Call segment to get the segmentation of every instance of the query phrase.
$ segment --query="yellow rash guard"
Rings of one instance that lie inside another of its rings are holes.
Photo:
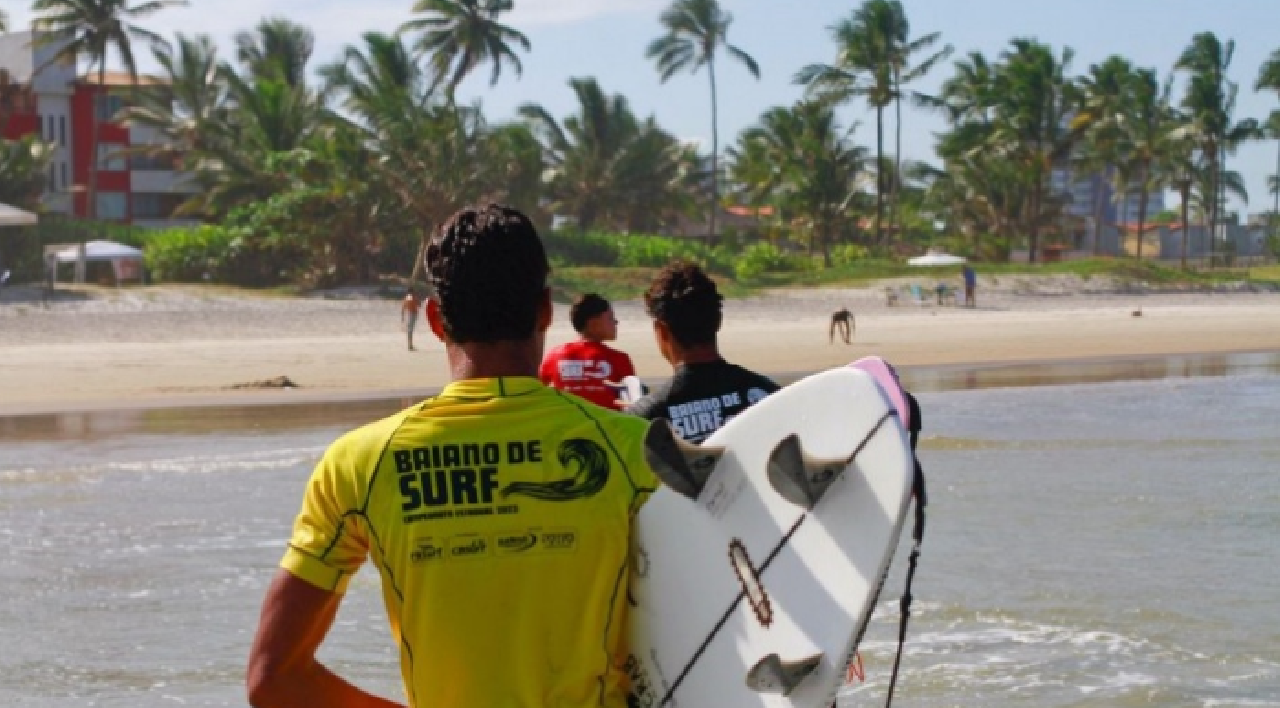
[[[439,397],[351,432],[334,443],[314,470],[282,566],[298,578],[339,594],[369,554],[380,573],[385,604],[401,655],[402,674],[411,706],[454,708],[625,707],[626,599],[630,534],[635,513],[658,485],[643,456],[646,421],[600,408],[546,387],[534,378],[470,379],[449,385]]]

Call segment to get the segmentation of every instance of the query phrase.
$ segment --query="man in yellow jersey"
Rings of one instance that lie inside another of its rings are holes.
[[[425,308],[430,329],[444,342],[453,381],[439,396],[343,436],[330,447],[313,472],[282,565],[266,596],[248,667],[247,688],[253,706],[397,706],[361,691],[316,661],[315,654],[332,623],[350,578],[369,556],[378,570],[410,706],[459,708],[621,707],[626,705],[625,639],[629,546],[633,517],[658,484],[644,457],[647,421],[587,404],[543,385],[537,375],[553,310],[547,285],[548,262],[540,239],[527,217],[512,209],[491,206],[458,212],[434,235],[425,254],[428,277],[434,291]]]

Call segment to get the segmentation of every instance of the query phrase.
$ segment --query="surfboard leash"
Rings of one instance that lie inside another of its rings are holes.
[[[886,696],[886,708],[891,708],[905,642],[912,601],[911,585],[917,568],[925,525],[925,508],[927,504],[927,495],[924,474],[916,453],[921,423],[920,409],[915,397],[903,389],[912,413],[911,414],[909,437],[914,465],[913,482],[913,494],[915,498],[915,507],[912,550],[909,556],[907,573],[903,593],[900,602],[899,640]]]

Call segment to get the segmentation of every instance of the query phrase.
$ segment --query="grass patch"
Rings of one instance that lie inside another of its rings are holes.
[[[660,269],[647,267],[611,267],[584,266],[554,268],[550,276],[550,283],[555,301],[569,302],[583,293],[594,292],[612,301],[635,300],[641,299]],[[711,274],[721,294],[727,297],[743,297],[757,293],[760,286],[745,285],[723,275]]]
[[[579,295],[590,292],[594,292],[610,300],[624,300],[639,299],[648,287],[659,269],[639,267],[615,267],[584,266],[554,268],[549,276],[554,299],[561,302],[570,302]]]

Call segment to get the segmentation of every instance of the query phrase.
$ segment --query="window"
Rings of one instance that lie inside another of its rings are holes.
[[[127,194],[118,192],[98,192],[96,200],[96,217],[104,219],[122,220],[126,218],[127,210]]]
[[[115,116],[125,105],[122,96],[109,95],[99,95],[96,102],[97,106],[97,120],[104,122],[111,122]]]
[[[101,144],[97,146],[98,154],[98,161],[97,166],[99,171],[124,171],[128,169],[126,158],[121,153],[125,146],[112,144]]]
[[[174,169],[174,156],[171,154],[139,154],[131,156],[130,161],[130,168],[134,170],[159,171],[168,171]]]
[[[132,216],[136,219],[164,219],[171,218],[184,199],[183,195],[163,193],[133,193],[132,198]]]
[[[49,167],[48,176],[48,191],[51,192],[56,191],[57,187],[56,182],[56,175],[55,166],[51,164]]]
[[[62,162],[60,165],[61,179],[61,184],[64,191],[68,186],[68,166],[66,162]]]
[[[67,147],[66,126],[66,116],[63,115],[58,117],[59,123],[59,142],[62,147]]]

